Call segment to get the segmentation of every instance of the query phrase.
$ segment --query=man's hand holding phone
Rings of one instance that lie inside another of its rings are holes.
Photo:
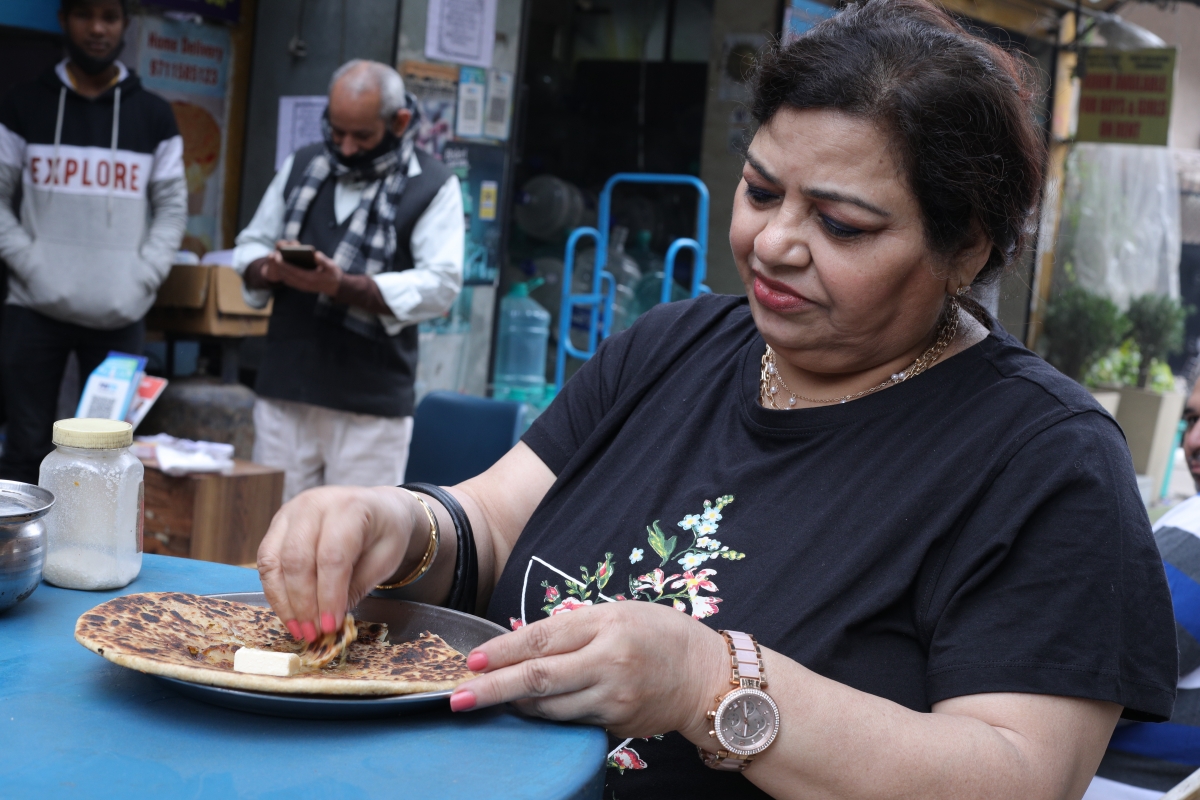
[[[262,272],[263,278],[274,283],[282,283],[299,291],[336,296],[343,272],[332,259],[311,247],[292,241],[278,241],[274,252],[268,258]]]

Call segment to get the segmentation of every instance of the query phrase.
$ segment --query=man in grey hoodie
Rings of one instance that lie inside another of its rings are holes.
[[[182,158],[183,144],[168,102],[142,88],[138,78],[117,60],[129,18],[125,0],[62,0],[59,18],[66,37],[68,57],[33,83],[16,88],[0,104],[0,257],[9,265],[9,293],[0,330],[0,361],[9,431],[0,460],[0,478],[36,483],[41,459],[49,452],[58,391],[70,351],[77,353],[83,379],[113,350],[141,353],[144,329],[142,320],[169,270],[187,224],[186,187]]]

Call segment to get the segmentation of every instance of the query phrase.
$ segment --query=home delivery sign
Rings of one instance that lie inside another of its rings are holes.
[[[1165,146],[1167,142],[1176,56],[1175,48],[1152,48],[1133,50],[1086,49],[1080,53],[1081,89],[1076,140],[1083,142],[1121,143]]]

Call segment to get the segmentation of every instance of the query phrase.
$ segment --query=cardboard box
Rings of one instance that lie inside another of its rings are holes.
[[[270,301],[264,309],[255,309],[245,302],[242,292],[243,284],[240,275],[230,267],[205,265],[175,265],[159,290],[156,302],[146,317],[147,328],[171,334],[180,334],[237,337],[266,335],[272,306]]]

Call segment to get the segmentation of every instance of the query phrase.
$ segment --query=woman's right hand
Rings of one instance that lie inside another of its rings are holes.
[[[415,526],[426,517],[418,505],[405,491],[392,487],[362,487],[328,486],[305,491],[284,505],[276,514],[258,551],[257,564],[266,597],[293,637],[312,641],[322,632],[331,632],[339,626],[347,610],[354,607],[372,588],[394,574],[407,555]]]

